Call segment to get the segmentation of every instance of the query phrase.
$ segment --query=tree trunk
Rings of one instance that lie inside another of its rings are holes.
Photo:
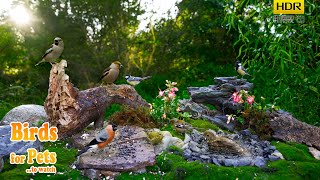
[[[114,103],[128,105],[135,108],[139,106],[143,106],[147,107],[148,105],[135,90],[132,86],[126,85],[109,85],[97,87],[81,91],[74,87],[72,83],[69,80],[69,76],[65,72],[65,67],[67,67],[67,62],[63,59],[61,62],[53,65],[50,74],[48,95],[45,101],[44,106],[46,112],[51,126],[57,126],[59,138],[70,136],[82,130],[92,122],[95,122],[95,127],[99,127],[103,125],[104,112],[107,107]]]

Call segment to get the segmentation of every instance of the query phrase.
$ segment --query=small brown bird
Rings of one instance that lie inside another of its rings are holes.
[[[91,141],[86,147],[79,152],[78,153],[76,156],[78,156],[88,151],[88,150],[97,149],[102,149],[110,143],[113,139],[115,135],[115,131],[117,130],[117,125],[113,124],[110,124],[98,134],[96,138]]]
[[[102,79],[102,82],[106,84],[110,84],[114,83],[116,79],[117,79],[119,75],[120,69],[122,66],[122,65],[119,61],[115,61],[106,69],[105,69],[101,77],[100,78],[100,82]]]
[[[215,152],[220,154],[224,154],[243,155],[248,155],[248,152],[243,148],[236,142],[228,138],[220,136],[217,135],[215,131],[211,130],[208,130],[204,132],[204,136],[207,143],[210,151]]]

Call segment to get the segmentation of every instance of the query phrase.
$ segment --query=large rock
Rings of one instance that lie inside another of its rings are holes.
[[[4,117],[0,123],[0,125],[10,125],[10,122],[29,122],[30,127],[31,126],[35,126],[39,125],[38,122],[42,122],[46,121],[47,117],[46,113],[43,106],[31,104],[27,105],[22,105],[14,108],[7,113]]]
[[[157,155],[159,154],[165,150],[169,147],[171,146],[175,146],[181,148],[183,147],[184,143],[182,140],[176,137],[173,137],[170,132],[166,131],[161,131],[157,129],[153,129],[153,131],[159,132],[163,137],[160,143],[156,145],[155,144],[154,150],[155,148],[155,152]]]
[[[217,109],[219,111],[224,113],[225,114],[236,114],[238,110],[242,110],[243,106],[240,104],[235,104],[231,98],[233,92],[243,90],[249,91],[253,88],[253,84],[248,82],[244,79],[238,79],[235,77],[218,77],[214,79],[217,84],[215,85],[211,85],[207,87],[189,87],[188,90],[191,96],[192,100],[193,101],[197,103],[201,103],[214,105]]]
[[[285,141],[300,143],[303,143],[309,146],[312,146],[320,150],[320,128],[315,126],[310,125],[306,123],[300,121],[295,118],[290,114],[286,112],[282,111],[279,111],[271,113],[270,118],[270,126],[273,131],[273,137],[280,140]]]
[[[145,132],[143,128],[132,126],[125,126],[119,128],[116,132],[115,139],[107,146],[102,150],[98,150],[94,152],[88,152],[81,155],[78,160],[77,165],[78,169],[97,169],[107,171],[119,172],[128,171],[136,171],[142,169],[147,166],[151,166],[155,164],[155,157],[154,148],[149,141]],[[90,130],[86,135],[87,138],[83,138],[84,136],[80,134],[76,135],[73,139],[76,146],[80,147],[81,146],[83,147],[93,139],[96,134],[98,134],[98,131]]]
[[[0,158],[0,172],[1,172],[4,166],[4,161],[1,155]]]
[[[9,157],[10,153],[13,152],[20,155],[21,154],[26,154],[28,148],[34,148],[40,151],[43,149],[42,144],[39,140],[33,141],[34,142],[29,141],[25,142],[23,141],[15,142],[10,140],[11,136],[11,127],[8,125],[4,126],[0,126],[0,157],[4,157],[5,158]]]

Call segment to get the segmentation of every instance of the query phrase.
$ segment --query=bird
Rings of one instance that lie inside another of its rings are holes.
[[[96,149],[102,149],[108,145],[113,139],[115,135],[115,131],[117,130],[117,125],[112,123],[113,124],[108,124],[96,137],[95,139],[94,139],[79,152],[78,153],[76,156],[79,156],[84,153],[90,150],[90,151]]]
[[[243,155],[248,155],[249,153],[249,152],[240,146],[237,142],[225,137],[219,136],[216,133],[216,132],[210,129],[204,132],[205,141],[207,142],[208,146],[210,151],[215,152],[220,154],[224,154]]]
[[[134,86],[138,85],[141,81],[151,78],[151,76],[143,77],[137,77],[129,75],[126,75],[125,78],[130,85]]]
[[[254,76],[251,76],[251,75],[247,73],[246,69],[244,68],[239,60],[237,60],[235,64],[235,69],[241,76],[242,74],[242,79],[244,75],[247,75],[252,77]]]
[[[64,49],[64,45],[63,41],[60,37],[56,37],[54,40],[54,42],[50,47],[45,53],[42,57],[42,60],[38,62],[35,66],[40,65],[38,64],[45,62],[49,62],[52,66],[52,62],[53,62],[58,58],[59,58],[62,53]]]
[[[110,84],[114,83],[114,81],[118,78],[120,70],[122,66],[122,64],[118,61],[114,61],[109,67],[105,69],[101,77],[100,78],[100,82],[102,79],[102,85],[103,83]]]

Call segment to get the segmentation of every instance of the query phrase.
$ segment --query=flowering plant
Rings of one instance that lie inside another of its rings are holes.
[[[234,104],[242,104],[243,106],[243,110],[238,110],[238,114],[240,114],[239,116],[232,114],[226,115],[227,117],[227,124],[236,119],[241,123],[240,128],[244,129],[249,128],[253,129],[258,134],[263,136],[268,137],[270,136],[271,130],[269,126],[267,114],[267,111],[278,110],[279,108],[280,107],[273,105],[275,104],[266,104],[265,102],[265,98],[261,96],[261,102],[259,102],[259,103],[255,101],[255,96],[248,93],[248,91],[242,90],[238,91],[240,92],[234,92],[231,97],[230,99],[232,99]]]
[[[151,110],[151,115],[157,119],[157,120],[166,121],[171,118],[179,116],[179,111],[178,104],[176,96],[176,91],[177,93],[179,89],[176,87],[177,83],[178,82],[172,82],[168,80],[166,80],[166,87],[168,87],[164,90],[159,89],[158,95],[156,101],[150,106]]]

